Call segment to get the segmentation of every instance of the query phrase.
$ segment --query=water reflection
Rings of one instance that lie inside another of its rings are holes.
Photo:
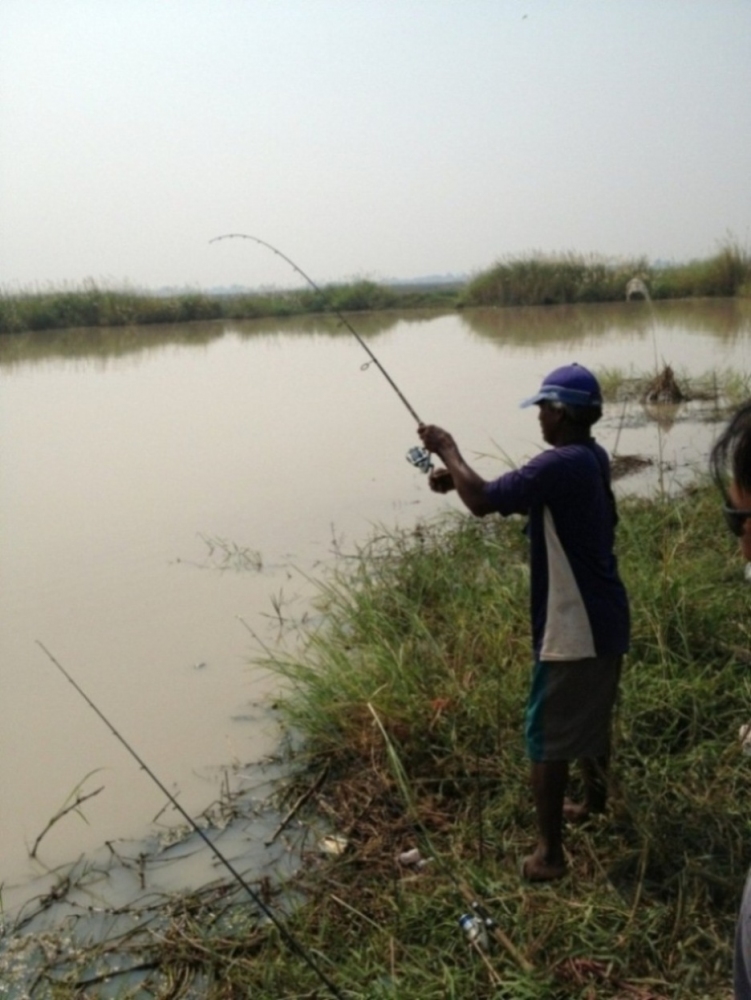
[[[304,316],[295,318],[269,318],[261,320],[199,321],[188,324],[156,324],[152,326],[91,327],[0,335],[0,367],[59,359],[119,358],[144,352],[172,349],[177,346],[195,347],[209,344],[232,332],[242,337],[317,336],[331,338],[351,336],[334,316]],[[364,338],[377,336],[394,328],[401,322],[423,323],[435,318],[436,312],[416,311],[406,317],[397,313],[365,313],[353,317],[353,324]]]
[[[637,339],[652,335],[655,326],[664,332],[711,334],[724,340],[748,337],[751,326],[751,300],[727,299],[653,303],[642,301],[614,304],[608,303],[585,306],[566,305],[531,308],[476,309],[462,312],[462,320],[473,333],[494,340],[512,344],[537,344],[564,343],[576,345],[604,335],[616,335],[623,339]]]
[[[447,316],[473,334],[496,342],[514,345],[578,345],[598,337],[615,335],[624,340],[651,336],[657,327],[662,333],[696,333],[733,341],[747,338],[751,329],[751,299],[701,299],[652,303],[640,300],[623,303],[462,310],[459,314],[425,310],[361,313],[348,317],[362,338],[377,338],[401,326],[414,327],[434,323],[437,318]],[[231,332],[241,337],[297,336],[335,338],[351,336],[335,316],[314,315],[305,317],[203,322],[48,331],[0,336],[0,367],[58,359],[116,358],[159,349],[207,345]]]

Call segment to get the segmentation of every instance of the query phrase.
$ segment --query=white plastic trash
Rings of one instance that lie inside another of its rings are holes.
[[[418,865],[422,860],[420,850],[415,848],[405,851],[398,855],[398,862],[402,865],[407,866]]]

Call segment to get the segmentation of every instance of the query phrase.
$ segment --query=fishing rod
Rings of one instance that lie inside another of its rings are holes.
[[[371,349],[340,310],[329,302],[329,307],[342,324],[355,338],[368,355],[371,363],[375,364],[418,425],[422,423],[417,413],[398,386]],[[288,256],[270,243],[252,235],[241,233],[229,233],[213,238],[208,242],[213,243],[228,239],[243,239],[250,240],[266,248],[284,260],[298,274],[323,298],[328,301],[326,293],[307,273]],[[417,446],[410,449],[407,454],[408,461],[423,472],[428,473],[432,466],[429,451]]]
[[[225,856],[149,767],[70,674],[44,645],[41,641],[36,640],[41,649],[118,740],[194,831],[199,836],[237,882],[247,893],[253,902],[258,907],[277,929],[286,945],[299,956],[318,977],[337,1000],[344,1000],[344,995],[321,969],[303,946],[286,927]]]

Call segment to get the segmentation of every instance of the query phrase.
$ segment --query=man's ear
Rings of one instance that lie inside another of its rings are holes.
[[[557,426],[566,421],[567,417],[566,411],[562,408],[554,408],[552,412],[554,413]]]

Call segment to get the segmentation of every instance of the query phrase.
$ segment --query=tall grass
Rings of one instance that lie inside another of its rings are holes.
[[[645,281],[652,299],[751,296],[751,254],[730,236],[712,257],[683,264],[652,266],[644,257],[622,260],[595,255],[534,253],[505,259],[466,282],[406,285],[392,285],[360,279],[315,290],[308,287],[287,291],[221,295],[195,291],[169,295],[157,295],[126,289],[106,289],[89,280],[81,289],[50,289],[42,291],[0,292],[0,334],[64,328],[143,325],[215,319],[247,319],[343,311],[498,306],[562,305],[623,301],[628,280],[638,275]]]
[[[219,318],[223,315],[220,300],[198,292],[174,296],[150,296],[131,291],[121,291],[103,288],[90,281],[80,290],[53,290],[37,293],[3,294],[0,298],[0,333],[7,333],[81,327],[110,327],[185,322]]]
[[[687,264],[663,267],[652,271],[650,293],[653,299],[696,297],[731,297],[736,295],[751,296],[751,254],[736,241],[731,238],[726,241],[710,259],[692,261]]]
[[[706,416],[714,420],[728,414],[751,397],[751,374],[734,368],[716,369],[699,374],[691,374],[684,367],[669,368],[685,401],[699,401],[710,404]],[[665,377],[665,368],[656,376],[654,370],[639,372],[632,369],[605,368],[598,370],[597,374],[604,400],[611,402],[644,401],[657,380]]]
[[[672,265],[652,265],[644,257],[622,260],[592,255],[539,253],[502,260],[470,281],[460,297],[460,306],[507,306],[556,305],[624,300],[628,280],[638,275],[644,281],[653,300],[695,297],[729,297],[751,295],[751,254],[730,236],[720,247],[716,253],[707,259]]]
[[[584,256],[573,253],[554,255],[538,253],[527,257],[513,257],[497,263],[494,267],[474,278],[467,286],[461,298],[462,306],[505,306],[558,305],[591,302],[618,301],[625,299],[626,284],[634,275],[645,272],[648,268],[646,260],[641,258],[628,261],[616,261],[594,255]]]
[[[724,536],[714,493],[700,486],[678,502],[624,502],[618,550],[633,609],[633,639],[617,722],[611,813],[606,821],[568,835],[571,876],[555,888],[522,886],[515,866],[536,838],[521,738],[521,717],[529,671],[526,552],[518,523],[458,518],[376,541],[322,591],[326,626],[312,638],[305,657],[273,663],[294,687],[284,709],[293,728],[305,734],[310,763],[329,763],[338,784],[327,790],[328,808],[351,838],[351,858],[334,873],[344,897],[378,914],[378,934],[359,923],[359,955],[372,948],[371,961],[390,935],[398,940],[399,969],[411,967],[398,996],[440,995],[442,970],[450,966],[463,996],[727,996],[734,917],[751,852],[748,808],[751,767],[740,754],[736,733],[749,714],[751,643],[747,590],[732,540]],[[502,984],[485,982],[476,961],[462,957],[448,930],[459,903],[448,870],[474,880],[536,972],[525,977],[506,954],[493,959]],[[440,863],[430,878],[404,884],[395,902],[393,856],[415,842],[436,850]],[[408,802],[388,755],[392,746],[411,787]],[[367,804],[367,821],[357,814]]]
[[[263,657],[288,683],[281,710],[295,736],[297,785],[315,792],[313,825],[324,820],[348,845],[342,855],[322,862],[314,850],[304,851],[301,868],[288,887],[298,904],[290,909],[287,926],[348,998],[416,1000],[454,998],[656,1000],[728,1000],[735,914],[751,852],[749,821],[751,762],[740,754],[738,728],[749,720],[751,645],[749,598],[734,540],[725,536],[714,492],[702,483],[671,502],[631,500],[622,503],[617,552],[632,602],[633,636],[616,722],[610,810],[606,816],[566,832],[570,874],[555,885],[529,885],[520,880],[517,864],[536,837],[521,728],[529,669],[527,547],[518,522],[451,515],[401,532],[378,532],[320,584],[321,623],[298,655]],[[170,901],[161,923],[120,944],[130,957],[116,966],[145,969],[152,995],[200,995],[208,1000],[244,996],[263,998],[327,996],[308,966],[252,910],[212,888],[203,896]],[[36,951],[55,969],[57,1000],[82,995],[80,984],[113,967],[114,945],[67,951],[50,941]],[[467,907],[465,884],[484,902],[506,937],[483,957],[468,947],[456,920]],[[397,855],[415,845],[430,862],[419,871],[399,865]]]
[[[79,327],[105,327],[189,322],[214,319],[246,319],[310,314],[339,311],[385,310],[397,307],[440,306],[452,305],[455,293],[438,287],[415,290],[403,290],[363,280],[345,284],[328,286],[319,293],[310,289],[228,295],[214,295],[197,291],[171,295],[157,295],[127,290],[106,289],[90,281],[83,288],[0,294],[0,334]]]

